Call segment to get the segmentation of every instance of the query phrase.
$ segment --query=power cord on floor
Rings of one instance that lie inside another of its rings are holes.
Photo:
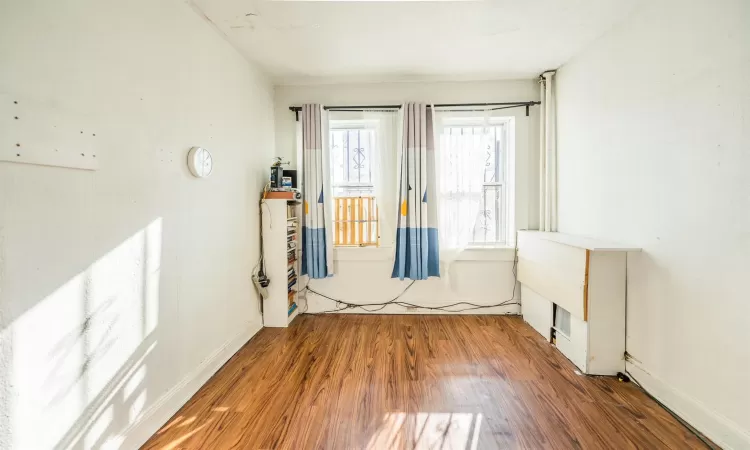
[[[297,290],[297,296],[299,302],[299,296],[307,291],[310,281],[309,275],[305,286],[300,289]],[[308,313],[309,305],[309,301],[305,293],[305,303],[304,310],[300,310],[300,314],[304,314]]]
[[[708,448],[713,450],[716,447],[707,441],[701,434],[701,433],[679,416],[663,403],[652,395],[647,391],[643,387],[643,386],[630,372],[626,371],[626,373],[635,383],[641,391],[654,401],[665,410],[679,422],[689,430]]]
[[[413,280],[404,290],[395,297],[387,302],[370,304],[359,304],[349,303],[342,300],[339,300],[318,292],[309,287],[309,282],[306,290],[326,299],[336,302],[337,309],[318,312],[319,314],[337,312],[358,307],[368,312],[376,312],[381,310],[390,304],[399,304],[398,299],[408,291],[415,282]],[[376,309],[368,309],[364,306],[381,306]],[[344,308],[338,308],[339,305],[344,305]]]
[[[312,314],[322,314],[338,312],[353,309],[360,308],[367,312],[376,312],[380,311],[389,305],[396,305],[409,308],[438,311],[453,312],[461,312],[473,310],[499,307],[513,305],[521,305],[515,299],[517,284],[517,279],[518,249],[516,245],[514,253],[514,261],[512,271],[514,278],[513,288],[511,298],[498,304],[485,305],[481,305],[468,302],[458,302],[447,305],[437,306],[430,306],[418,305],[399,300],[413,285],[416,281],[413,281],[400,293],[392,299],[385,302],[369,303],[353,303],[331,297],[315,290],[310,287],[311,279],[303,289],[324,298],[332,301],[336,303],[336,309],[317,312]],[[460,305],[464,305],[469,307],[460,309],[450,309]],[[369,310],[368,307],[375,307]]]

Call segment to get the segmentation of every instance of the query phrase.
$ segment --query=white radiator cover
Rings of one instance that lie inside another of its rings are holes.
[[[518,239],[518,253],[519,257],[518,278],[521,283],[522,303],[522,313],[525,321],[549,341],[553,324],[553,305],[557,305],[570,313],[570,332],[568,336],[556,332],[556,347],[584,373],[594,375],[614,375],[625,370],[625,315],[626,293],[626,253],[640,249],[552,232],[520,231]]]

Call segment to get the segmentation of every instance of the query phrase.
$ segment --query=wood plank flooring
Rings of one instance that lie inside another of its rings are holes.
[[[173,418],[144,445],[144,449],[504,449],[619,449],[706,448],[698,439],[634,385],[606,377],[577,376],[574,366],[517,316],[302,315],[287,329],[264,329],[243,347]]]

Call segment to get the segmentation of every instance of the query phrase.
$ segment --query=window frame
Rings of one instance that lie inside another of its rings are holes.
[[[356,245],[336,244],[336,239],[334,239],[334,248],[339,249],[351,249],[355,248],[366,249],[381,248],[381,218],[379,212],[380,207],[376,190],[375,180],[380,178],[374,172],[374,170],[382,170],[370,162],[370,175],[371,183],[352,182],[344,183],[335,183],[333,175],[331,175],[331,189],[334,193],[333,198],[360,198],[360,202],[364,198],[373,198],[375,209],[375,219],[367,222],[374,222],[376,236],[376,242],[373,246],[360,243]],[[339,130],[351,131],[349,130],[368,130],[372,132],[374,150],[377,151],[377,135],[379,128],[379,121],[371,119],[329,119],[328,130],[328,150],[330,160],[333,160],[332,148],[332,133]],[[339,196],[335,195],[336,189],[356,189],[359,188],[369,188],[372,194],[366,195],[358,195]],[[369,216],[373,212],[367,212]],[[371,158],[375,156],[371,154]]]
[[[378,128],[378,123],[376,120],[360,119],[329,119],[329,128],[328,132],[329,136],[329,154],[331,151],[331,135],[334,130],[370,130],[373,134],[373,139],[375,139]],[[369,184],[365,183],[351,182],[344,184],[338,184],[334,183],[333,176],[331,178],[331,186],[332,190],[339,188],[345,188],[349,187],[356,188],[369,187],[372,191],[372,196],[376,198],[374,181]],[[372,174],[373,167],[371,164],[371,181],[374,177]]]
[[[470,240],[467,244],[468,249],[489,249],[509,247],[513,241],[515,230],[515,138],[515,117],[511,116],[483,117],[458,115],[443,118],[440,123],[439,136],[443,135],[446,129],[454,127],[502,127],[502,140],[504,148],[499,152],[503,155],[502,181],[488,182],[482,181],[483,201],[486,202],[485,191],[487,187],[500,188],[503,199],[500,205],[495,224],[499,232],[500,240],[488,242]],[[472,233],[472,238],[476,234]],[[478,226],[475,222],[474,227]]]

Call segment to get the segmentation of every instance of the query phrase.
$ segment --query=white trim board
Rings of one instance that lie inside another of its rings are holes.
[[[519,234],[527,234],[534,237],[570,246],[596,251],[612,251],[635,252],[641,252],[641,248],[616,243],[608,242],[581,236],[572,235],[556,232],[551,232],[519,230]]]
[[[716,444],[725,449],[750,449],[750,434],[743,430],[735,423],[707,407],[695,399],[675,389],[660,379],[646,371],[636,362],[629,360],[626,364],[626,370],[632,374],[646,391],[670,408],[675,413],[702,433]]]
[[[132,424],[120,434],[121,439],[110,441],[103,447],[107,449],[122,448],[139,448],[165,424],[204,384],[262,328],[262,324],[258,321],[257,323],[248,323],[245,329],[226,342],[176,385],[155,402],[150,408],[143,413],[136,423]]]

